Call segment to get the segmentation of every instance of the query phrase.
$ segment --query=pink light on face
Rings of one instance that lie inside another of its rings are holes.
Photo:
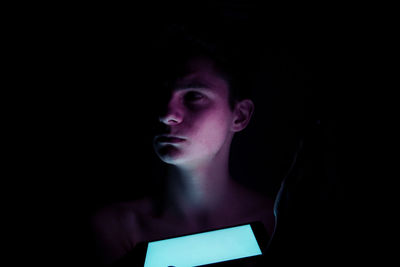
[[[186,162],[198,160],[215,156],[223,147],[229,148],[232,135],[230,128],[233,116],[228,101],[229,90],[227,82],[220,77],[214,69],[211,61],[204,59],[196,59],[189,62],[188,66],[189,72],[183,77],[177,80],[176,85],[169,100],[167,111],[160,118],[160,122],[167,126],[168,131],[154,139],[155,149],[158,155],[163,161],[173,164],[183,164]]]

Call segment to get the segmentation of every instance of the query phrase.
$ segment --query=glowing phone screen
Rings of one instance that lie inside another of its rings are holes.
[[[174,266],[179,267],[196,266],[221,262],[231,260],[254,256],[261,255],[262,253],[250,224],[222,229],[168,239],[148,243],[144,267],[159,267]]]

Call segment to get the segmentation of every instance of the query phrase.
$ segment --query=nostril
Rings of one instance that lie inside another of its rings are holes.
[[[182,120],[182,116],[178,113],[170,113],[165,116],[162,116],[159,118],[160,122],[161,122],[168,125],[172,125],[179,124]]]
[[[164,122],[162,123],[169,125],[174,125],[179,123],[180,122],[176,119],[172,118],[168,118],[161,121]]]

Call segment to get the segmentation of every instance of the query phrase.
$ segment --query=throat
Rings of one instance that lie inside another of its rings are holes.
[[[195,175],[189,176],[178,173],[175,173],[169,177],[168,188],[169,193],[168,198],[173,207],[181,214],[187,217],[198,217],[199,220],[204,220],[212,214],[216,210],[218,210],[225,201],[229,193],[233,188],[231,179],[227,173],[213,173],[219,175]]]

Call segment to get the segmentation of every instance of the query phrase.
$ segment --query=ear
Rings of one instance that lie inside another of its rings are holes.
[[[233,120],[231,130],[235,132],[238,132],[242,130],[247,126],[250,121],[251,118],[254,111],[254,102],[249,99],[244,99],[244,100],[237,102],[235,105],[233,113]]]

